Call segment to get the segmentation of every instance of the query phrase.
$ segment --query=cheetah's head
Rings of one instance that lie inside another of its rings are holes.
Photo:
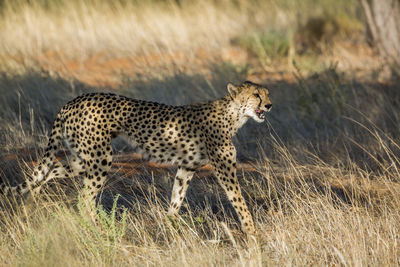
[[[265,112],[269,112],[271,110],[272,106],[271,100],[269,98],[269,92],[267,88],[263,86],[247,81],[237,86],[231,83],[228,83],[227,88],[232,100],[236,102],[240,106],[240,110],[244,116],[253,118],[256,122],[263,122],[265,118]]]

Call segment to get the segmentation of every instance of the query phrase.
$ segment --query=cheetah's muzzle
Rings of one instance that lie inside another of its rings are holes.
[[[261,109],[256,109],[255,112],[258,117],[258,118],[263,119],[265,119],[265,115],[264,113],[265,111]]]

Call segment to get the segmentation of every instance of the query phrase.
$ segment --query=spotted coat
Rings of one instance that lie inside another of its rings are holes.
[[[272,106],[267,88],[249,81],[237,86],[229,83],[227,87],[229,94],[224,98],[211,102],[182,106],[173,106],[129,98],[109,93],[93,93],[80,96],[67,103],[58,113],[51,132],[48,145],[41,163],[34,169],[32,177],[25,182],[13,187],[1,186],[5,193],[13,192],[24,193],[31,191],[35,193],[39,192],[42,185],[51,179],[68,176],[84,176],[85,197],[94,200],[98,192],[102,188],[112,164],[112,155],[111,140],[118,135],[126,136],[143,154],[153,161],[173,163],[179,166],[173,186],[170,207],[167,214],[173,215],[178,212],[190,181],[197,169],[208,163],[213,166],[217,179],[227,195],[239,217],[243,230],[248,233],[254,233],[254,226],[252,218],[242,196],[236,174],[236,152],[231,140],[239,128],[250,118],[260,122],[264,121],[264,112],[269,111]],[[60,148],[63,140],[71,154],[69,162],[55,161],[56,153]]]

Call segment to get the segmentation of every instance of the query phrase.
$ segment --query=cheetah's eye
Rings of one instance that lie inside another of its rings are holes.
[[[256,93],[253,95],[257,98],[260,98],[260,95],[257,93]]]

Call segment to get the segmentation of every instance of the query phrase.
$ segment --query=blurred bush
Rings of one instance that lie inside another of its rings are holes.
[[[301,53],[309,49],[320,52],[333,47],[337,42],[344,41],[355,41],[357,37],[362,38],[363,25],[359,20],[345,16],[334,16],[328,15],[326,16],[319,16],[308,19],[304,25],[300,26],[296,32],[295,37],[296,52]]]

